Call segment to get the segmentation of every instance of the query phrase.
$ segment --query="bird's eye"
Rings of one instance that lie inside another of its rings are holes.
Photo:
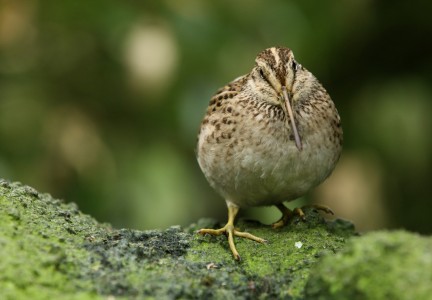
[[[265,79],[264,71],[260,68],[259,71],[259,73],[263,80],[264,79]]]
[[[300,63],[299,65],[295,60],[292,60],[292,68],[294,71],[298,71],[301,67]]]

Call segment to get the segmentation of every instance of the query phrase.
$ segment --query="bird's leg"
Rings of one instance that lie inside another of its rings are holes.
[[[240,260],[240,256],[235,246],[234,240],[234,236],[243,237],[260,243],[264,243],[267,241],[263,239],[246,232],[241,232],[234,228],[234,221],[237,214],[239,210],[239,207],[227,201],[228,211],[228,220],[227,224],[223,227],[219,229],[201,229],[197,232],[200,234],[206,234],[217,235],[226,234],[228,237],[229,246],[231,251],[232,251],[233,255],[236,260]]]
[[[282,217],[277,221],[271,225],[274,229],[283,227],[284,226],[287,224],[294,214],[294,212],[292,211],[283,204],[284,203],[280,203],[275,205],[281,212],[282,213]]]
[[[280,203],[275,205],[281,212],[282,213],[282,217],[276,222],[272,224],[272,228],[277,229],[275,228],[280,228],[287,224],[291,218],[295,215],[298,215],[304,222],[305,218],[305,215],[303,211],[304,208],[314,208],[318,210],[324,211],[326,213],[334,215],[334,213],[329,207],[322,205],[314,204],[310,205],[306,205],[300,208],[295,208],[293,211],[286,207],[283,203]]]

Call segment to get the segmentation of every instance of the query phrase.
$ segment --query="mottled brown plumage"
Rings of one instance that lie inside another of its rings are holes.
[[[200,167],[210,184],[226,201],[229,213],[229,219],[226,226],[218,230],[203,229],[198,232],[218,235],[224,233],[228,235],[231,250],[236,259],[240,258],[234,244],[233,236],[241,236],[260,242],[265,240],[234,229],[234,219],[240,207],[274,205],[280,209],[283,215],[279,221],[272,225],[276,228],[287,223],[293,213],[283,205],[283,201],[291,201],[303,195],[326,179],[334,168],[342,150],[342,130],[339,115],[328,93],[311,73],[295,61],[292,51],[287,48],[272,47],[258,54],[255,65],[251,72],[238,78],[219,90],[211,99],[198,136],[197,156]],[[330,212],[328,208],[318,206],[318,208]],[[297,209],[298,214],[302,215],[301,209]]]

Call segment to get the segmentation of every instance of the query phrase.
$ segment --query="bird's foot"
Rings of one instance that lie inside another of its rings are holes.
[[[242,232],[236,229],[235,229],[233,225],[228,223],[223,227],[219,229],[201,229],[196,232],[203,235],[205,234],[209,234],[218,236],[219,235],[223,234],[227,235],[230,249],[233,255],[236,260],[241,260],[241,258],[235,246],[234,240],[234,236],[236,236],[249,239],[260,243],[264,243],[268,242],[264,239],[255,236],[251,234],[246,232]]]
[[[330,214],[334,215],[334,213],[330,207],[318,204],[306,205],[300,208],[296,208],[293,210],[291,210],[281,203],[275,206],[282,212],[282,217],[276,222],[271,225],[273,229],[281,228],[282,227],[286,225],[291,220],[293,216],[298,215],[304,222],[305,220],[305,215],[303,211],[303,209],[308,208],[313,208],[317,210],[320,210],[328,214]]]
[[[299,209],[302,211],[303,208],[311,208],[315,209],[319,211],[322,211],[328,214],[334,215],[334,214],[333,210],[329,207],[324,205],[316,204],[312,204],[310,205],[306,205]],[[303,213],[302,217],[303,221],[305,218]]]

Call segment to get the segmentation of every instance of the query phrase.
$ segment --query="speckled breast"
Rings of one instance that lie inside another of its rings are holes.
[[[303,145],[302,151],[298,150],[294,143],[290,128],[281,109],[275,106],[263,106],[259,108],[258,113],[252,113],[246,109],[233,106],[230,109],[230,117],[226,116],[225,120],[219,115],[210,115],[207,121],[202,125],[198,142],[198,162],[209,183],[226,199],[242,207],[251,206],[269,205],[295,199],[303,195],[313,187],[322,182],[333,170],[341,152],[341,138],[333,121],[339,118],[336,111],[336,118],[324,118],[314,115],[314,111],[297,111],[298,126]],[[236,119],[231,116],[237,114]]]

